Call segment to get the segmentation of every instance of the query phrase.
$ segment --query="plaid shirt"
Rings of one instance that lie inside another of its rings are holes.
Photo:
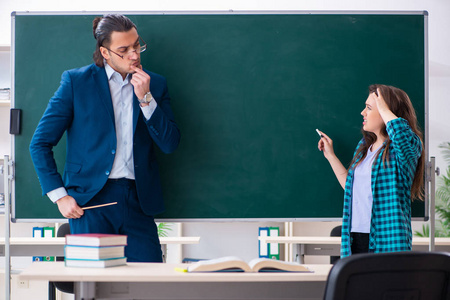
[[[372,183],[373,204],[371,218],[371,225],[369,237],[369,252],[384,252],[407,251],[411,250],[412,244],[411,215],[411,188],[415,172],[422,150],[422,144],[419,137],[411,130],[406,120],[399,118],[387,123],[386,129],[391,141],[389,148],[389,156],[384,164],[382,157],[385,150],[385,143],[379,154],[374,160],[372,167],[371,183]],[[350,167],[346,181],[344,199],[341,253],[341,258],[351,255],[351,239],[350,235],[351,227],[353,181],[355,165],[362,158],[361,153],[354,164]],[[356,149],[358,150],[365,141],[361,139]]]

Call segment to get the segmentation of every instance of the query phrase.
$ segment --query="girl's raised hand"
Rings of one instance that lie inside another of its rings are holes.
[[[319,131],[322,137],[321,138],[318,143],[318,147],[319,151],[322,151],[325,157],[325,158],[329,159],[330,157],[334,156],[333,142],[331,138],[330,138],[324,133],[320,131]]]

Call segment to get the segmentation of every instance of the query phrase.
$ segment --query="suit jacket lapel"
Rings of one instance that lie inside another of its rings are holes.
[[[104,68],[100,68],[96,67],[96,71],[94,71],[93,76],[96,83],[97,91],[99,95],[99,97],[105,106],[106,109],[111,118],[113,125],[115,124],[114,119],[114,111],[112,103],[109,85],[106,73]]]
[[[137,123],[139,116],[140,111],[141,111],[140,107],[139,103],[140,104],[135,93],[133,88],[133,134],[134,134],[136,129]]]

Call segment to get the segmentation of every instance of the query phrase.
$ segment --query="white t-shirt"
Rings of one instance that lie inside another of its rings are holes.
[[[372,146],[367,152],[367,154],[363,161],[355,168],[353,183],[352,204],[351,232],[366,233],[370,233],[371,218],[373,199],[371,184],[372,167],[375,156],[379,149],[371,151]]]

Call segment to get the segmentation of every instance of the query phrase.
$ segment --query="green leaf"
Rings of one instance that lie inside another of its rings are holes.
[[[418,231],[415,231],[415,235],[419,237],[429,237],[429,225],[427,224],[423,224],[422,227],[422,232]]]
[[[157,225],[158,235],[160,237],[167,237],[168,235],[168,231],[172,231],[172,227],[171,229],[172,223],[166,223],[162,222]]]

